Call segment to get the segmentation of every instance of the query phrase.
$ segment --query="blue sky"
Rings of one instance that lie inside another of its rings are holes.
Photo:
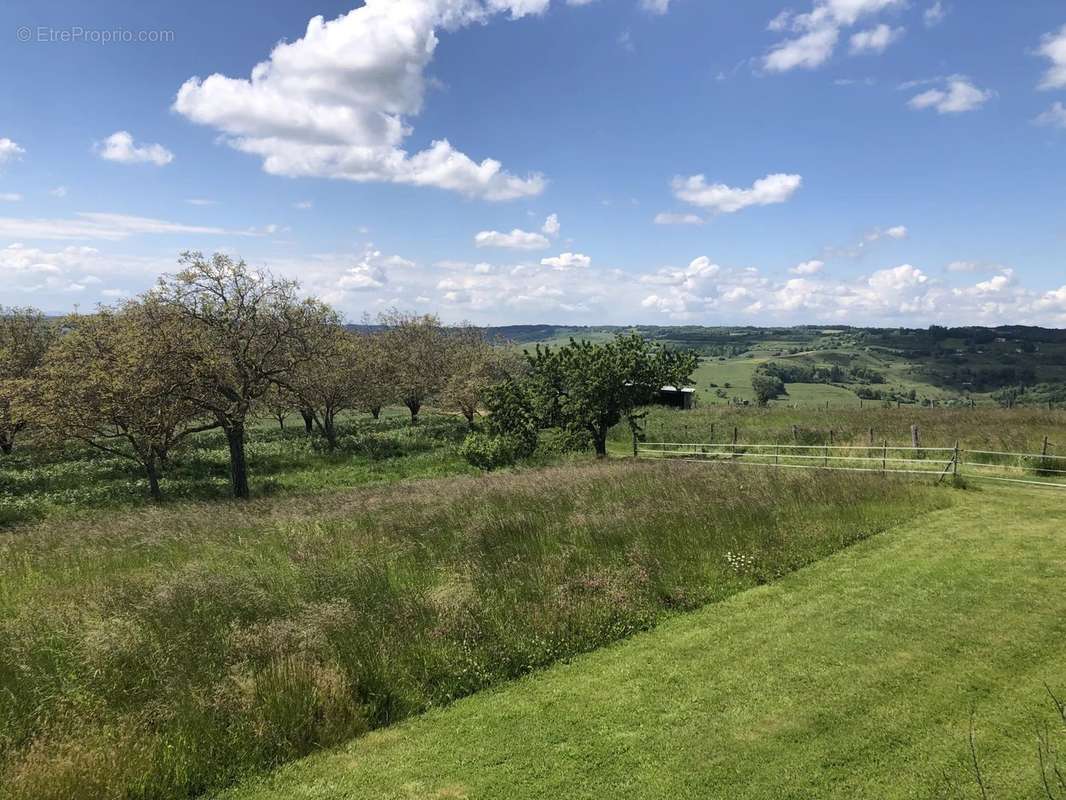
[[[246,2],[161,4],[6,0],[0,17],[0,300],[1,305],[35,305],[54,313],[119,301],[146,289],[186,249],[223,250],[300,282],[354,318],[393,306],[479,322],[782,324],[1066,323],[1066,7],[1058,0],[1006,4],[983,0],[372,0],[368,2]]]

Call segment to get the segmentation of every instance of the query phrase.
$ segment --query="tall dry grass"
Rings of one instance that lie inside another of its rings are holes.
[[[477,478],[426,481],[336,494],[144,509],[74,527],[58,519],[0,538],[0,796],[22,800],[190,797],[551,663],[651,627],[665,616],[705,604],[782,575],[915,514],[950,502],[946,492],[874,476],[775,474],[682,464],[591,464]]]

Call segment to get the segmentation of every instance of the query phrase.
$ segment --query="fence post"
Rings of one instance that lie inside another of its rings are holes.
[[[960,444],[958,440],[956,440],[954,448],[953,465],[953,473],[954,477],[958,477],[959,471],[961,453],[960,448]]]
[[[715,430],[715,423],[711,422],[710,438],[712,443],[714,442],[716,437]]]
[[[775,444],[775,464],[778,465],[780,464],[780,446]]]
[[[915,424],[911,426],[911,430],[912,448],[917,449],[920,447],[920,433],[919,426]]]
[[[792,426],[792,434],[794,442],[798,441],[798,427],[795,423]]]
[[[875,445],[875,432],[873,426],[869,430],[869,446],[872,447]]]
[[[633,454],[634,458],[638,457],[638,436],[636,427],[634,426],[632,430],[632,438]]]
[[[824,460],[823,467],[826,468],[828,467],[829,448],[827,444],[824,449]]]
[[[1043,443],[1042,451],[1041,455],[1047,457],[1049,450],[1049,440],[1048,436],[1044,436]]]
[[[734,426],[732,438],[732,455],[735,460],[736,457],[736,451],[738,439],[739,432],[737,426]]]
[[[887,471],[887,453],[888,447],[887,440],[884,440],[883,453],[883,458],[882,469],[883,473]]]

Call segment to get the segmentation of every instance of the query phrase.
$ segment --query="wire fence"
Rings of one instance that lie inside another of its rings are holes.
[[[729,463],[780,469],[812,469],[891,474],[928,475],[941,480],[952,477],[1041,486],[1056,489],[1066,489],[1066,457],[1048,453],[1034,454],[962,449],[958,446],[947,448],[879,445],[861,446],[826,444],[822,445],[673,443],[648,443],[634,442],[634,454],[637,458],[680,461]]]

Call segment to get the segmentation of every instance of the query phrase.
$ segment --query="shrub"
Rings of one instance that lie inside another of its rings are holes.
[[[558,457],[573,453],[587,452],[591,446],[591,438],[586,432],[575,432],[557,428],[552,428],[540,432],[536,449],[536,454],[545,457]]]
[[[493,435],[482,433],[473,433],[468,435],[460,447],[460,455],[475,467],[488,471],[511,465],[521,458],[530,454],[528,446],[517,437],[505,435]]]

